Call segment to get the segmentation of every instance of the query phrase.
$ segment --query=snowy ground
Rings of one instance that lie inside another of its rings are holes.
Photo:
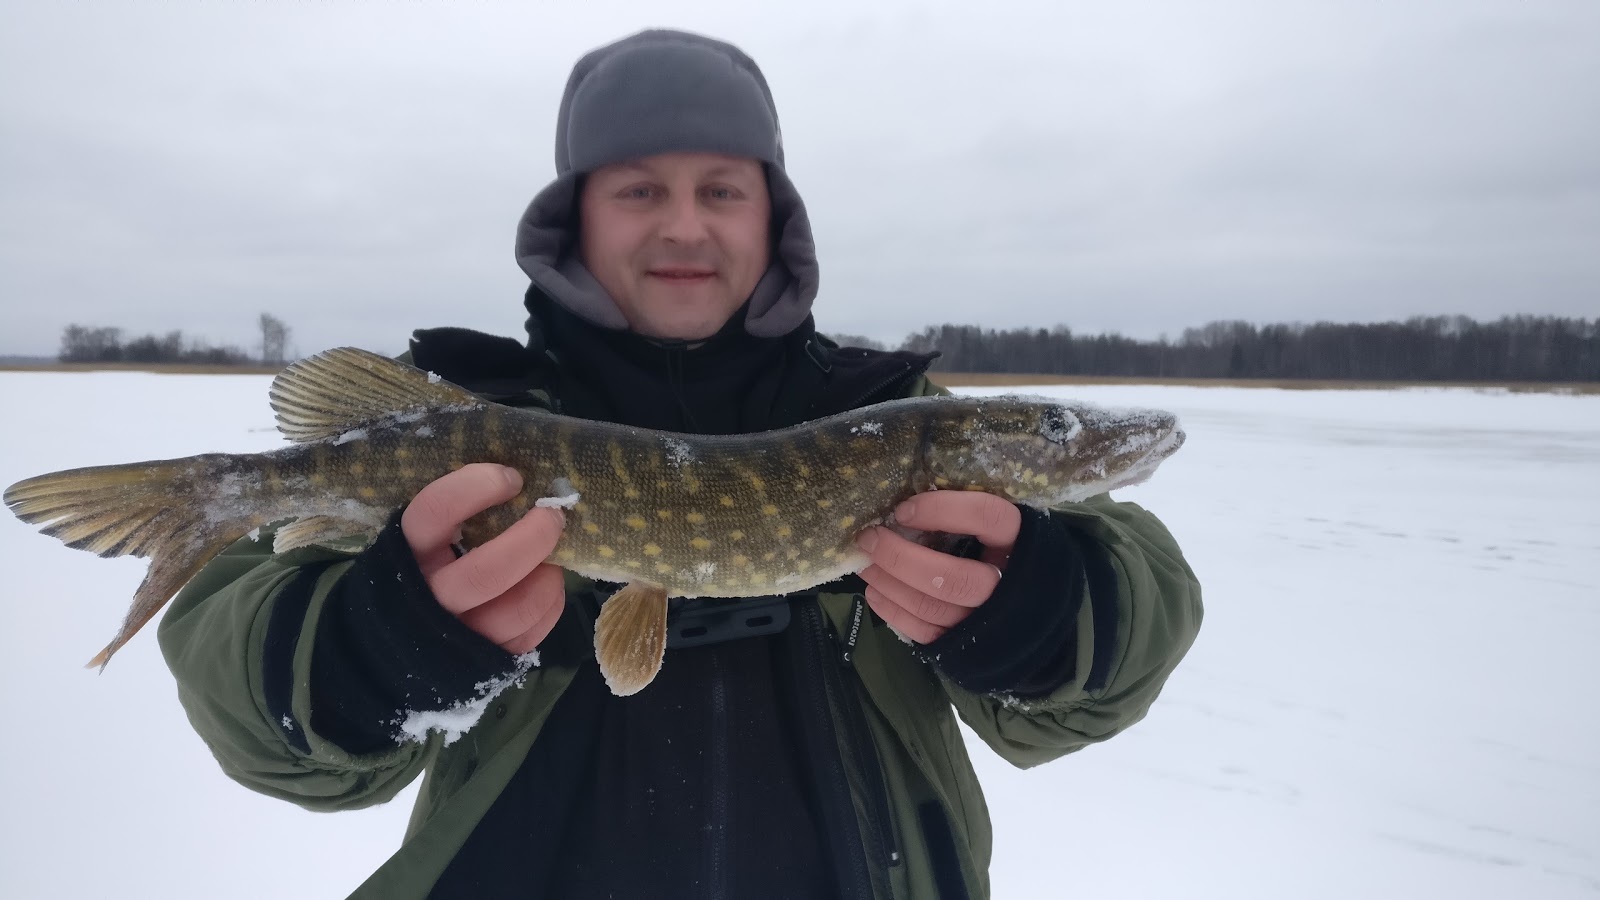
[[[1199,642],[1145,722],[1110,743],[1032,772],[1013,771],[974,745],[996,826],[996,898],[1562,898],[1600,895],[1600,552],[1600,398],[1452,391],[1340,392],[1100,387],[1056,390],[1099,403],[1166,407],[1182,415],[1191,440],[1149,484],[1120,493],[1160,513],[1180,539],[1206,588],[1207,620]],[[100,677],[79,667],[111,636],[145,563],[101,560],[65,548],[1,514],[0,719],[12,723],[0,766],[0,897],[342,898],[398,845],[411,795],[372,812],[315,815],[254,795],[223,778],[184,718],[150,632],[139,635]],[[0,373],[1,485],[47,470],[217,450],[248,451],[275,446],[263,377]]]

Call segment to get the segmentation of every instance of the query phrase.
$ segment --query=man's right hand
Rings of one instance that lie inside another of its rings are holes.
[[[563,573],[559,567],[545,563],[564,530],[564,513],[558,508],[535,508],[501,534],[457,559],[452,546],[460,537],[462,523],[477,513],[515,497],[524,482],[516,469],[489,463],[469,464],[434,481],[421,489],[401,516],[401,529],[437,601],[475,631],[510,652],[519,655],[535,649],[554,627],[565,605]]]

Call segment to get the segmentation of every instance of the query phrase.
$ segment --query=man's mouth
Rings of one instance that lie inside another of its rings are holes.
[[[688,268],[662,268],[649,270],[648,275],[673,283],[692,283],[711,279],[716,275],[715,270]]]

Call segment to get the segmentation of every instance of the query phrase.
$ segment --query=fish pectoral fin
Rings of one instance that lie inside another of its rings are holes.
[[[325,544],[342,539],[363,539],[363,543],[369,542],[377,530],[370,524],[328,516],[309,516],[279,527],[274,534],[273,553],[280,554],[299,548],[320,544]]]
[[[268,394],[281,432],[289,441],[306,442],[342,435],[363,424],[408,413],[418,413],[443,407],[462,409],[486,406],[485,402],[466,390],[404,363],[364,350],[349,347],[332,349],[293,363],[275,378]]]
[[[666,646],[668,602],[666,590],[658,585],[637,582],[626,585],[603,604],[596,624],[595,639],[596,658],[608,686],[616,696],[629,696],[641,690],[653,680],[661,666]]]

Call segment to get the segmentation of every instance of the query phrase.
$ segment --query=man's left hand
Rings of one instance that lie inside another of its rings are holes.
[[[881,526],[867,528],[857,538],[857,546],[871,558],[871,564],[859,574],[867,582],[866,599],[874,611],[895,630],[914,642],[925,645],[939,638],[988,600],[997,586],[1021,527],[1021,512],[1009,500],[987,493],[967,491],[931,491],[906,500],[894,512],[895,523],[909,528],[974,536],[985,548],[977,561],[942,553],[908,540]]]

